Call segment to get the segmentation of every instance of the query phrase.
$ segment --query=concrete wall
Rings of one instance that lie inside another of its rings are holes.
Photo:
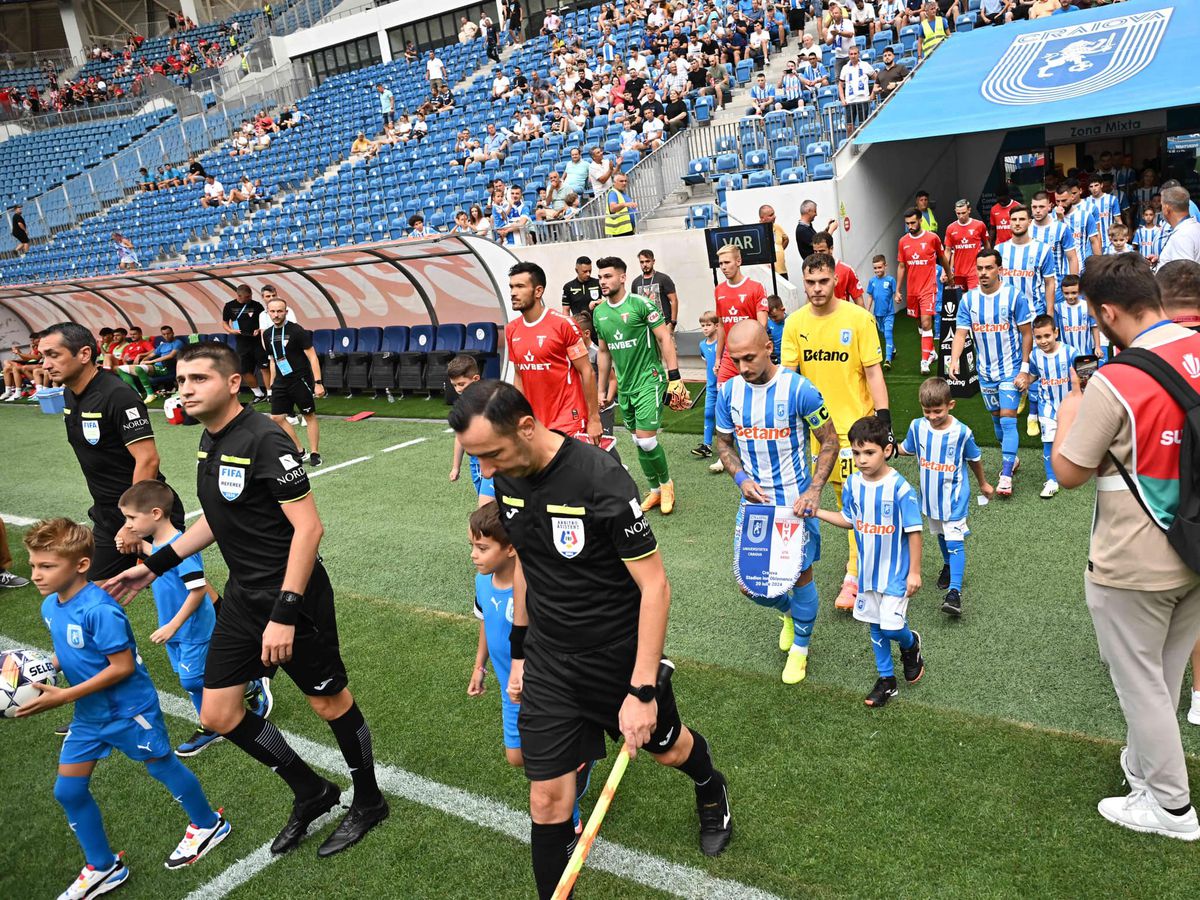
[[[817,205],[817,216],[813,224],[817,230],[823,229],[830,219],[836,219],[840,226],[842,217],[839,213],[837,181],[826,181],[733,191],[726,194],[726,205],[731,216],[743,223],[759,222],[758,209],[766,203],[775,209],[777,223],[787,231],[791,242],[785,253],[788,273],[796,284],[800,285],[801,259],[795,244],[794,231],[799,218],[800,205],[807,200],[813,200]],[[835,253],[841,255],[842,236],[835,235]]]

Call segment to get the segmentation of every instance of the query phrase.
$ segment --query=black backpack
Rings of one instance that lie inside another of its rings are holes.
[[[1143,348],[1131,348],[1121,352],[1107,364],[1128,365],[1145,373],[1154,379],[1185,412],[1180,445],[1180,502],[1174,521],[1164,532],[1170,545],[1189,568],[1200,574],[1200,394],[1163,358]],[[1109,456],[1126,484],[1153,523],[1158,524],[1142,499],[1130,474],[1110,452]]]

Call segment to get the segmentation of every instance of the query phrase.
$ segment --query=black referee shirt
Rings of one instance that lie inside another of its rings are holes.
[[[304,498],[310,493],[309,482],[294,444],[270,418],[246,407],[224,428],[215,434],[203,431],[198,454],[197,494],[207,521],[233,578],[244,588],[259,590],[281,590],[294,530],[280,505]]]
[[[253,340],[253,331],[258,330],[260,314],[264,312],[264,306],[252,299],[245,303],[236,299],[226,303],[223,309],[223,320],[228,323],[236,322],[238,335]]]
[[[311,333],[294,322],[286,322],[282,327],[273,325],[263,333],[264,343],[272,359],[276,361],[277,376],[281,379],[300,378],[305,384],[312,385],[313,375],[310,362],[305,350],[312,348]],[[280,360],[286,361],[286,366],[280,365]],[[285,375],[284,368],[291,368]]]
[[[572,315],[589,311],[591,303],[601,299],[600,285],[597,279],[593,277],[582,283],[576,277],[563,286],[563,304],[567,306]]]
[[[607,452],[569,437],[547,467],[529,479],[496,475],[494,487],[506,529],[521,562],[527,584],[527,607],[532,635],[549,646],[562,649],[591,649],[635,635],[638,627],[641,592],[624,563],[655,553],[658,544],[640,506],[636,485],[620,464]]]
[[[68,440],[75,453],[95,504],[104,507],[115,507],[124,491],[132,485],[136,461],[127,448],[131,444],[153,437],[153,430],[141,396],[114,374],[104,368],[99,370],[79,396],[68,388],[64,390],[64,419]],[[165,480],[160,472],[158,480]]]

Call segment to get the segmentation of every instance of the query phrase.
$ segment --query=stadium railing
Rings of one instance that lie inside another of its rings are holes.
[[[648,219],[671,193],[678,190],[688,170],[689,156],[689,132],[693,129],[687,129],[672,136],[658,149],[648,154],[627,170],[629,181],[627,194],[637,202],[637,217],[642,221]],[[604,197],[594,197],[581,210],[578,221],[600,219],[602,224],[606,211]]]

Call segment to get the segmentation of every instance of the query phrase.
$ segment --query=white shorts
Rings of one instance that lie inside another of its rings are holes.
[[[929,529],[932,534],[944,536],[947,541],[963,541],[970,532],[966,518],[954,520],[941,520],[928,518]]]
[[[868,623],[879,624],[882,630],[897,631],[905,627],[908,598],[885,595],[877,591],[859,591],[852,616],[857,620]]]
[[[1057,426],[1056,419],[1045,416],[1039,416],[1039,421],[1041,433],[1041,438],[1043,443],[1052,443],[1055,438]]]

